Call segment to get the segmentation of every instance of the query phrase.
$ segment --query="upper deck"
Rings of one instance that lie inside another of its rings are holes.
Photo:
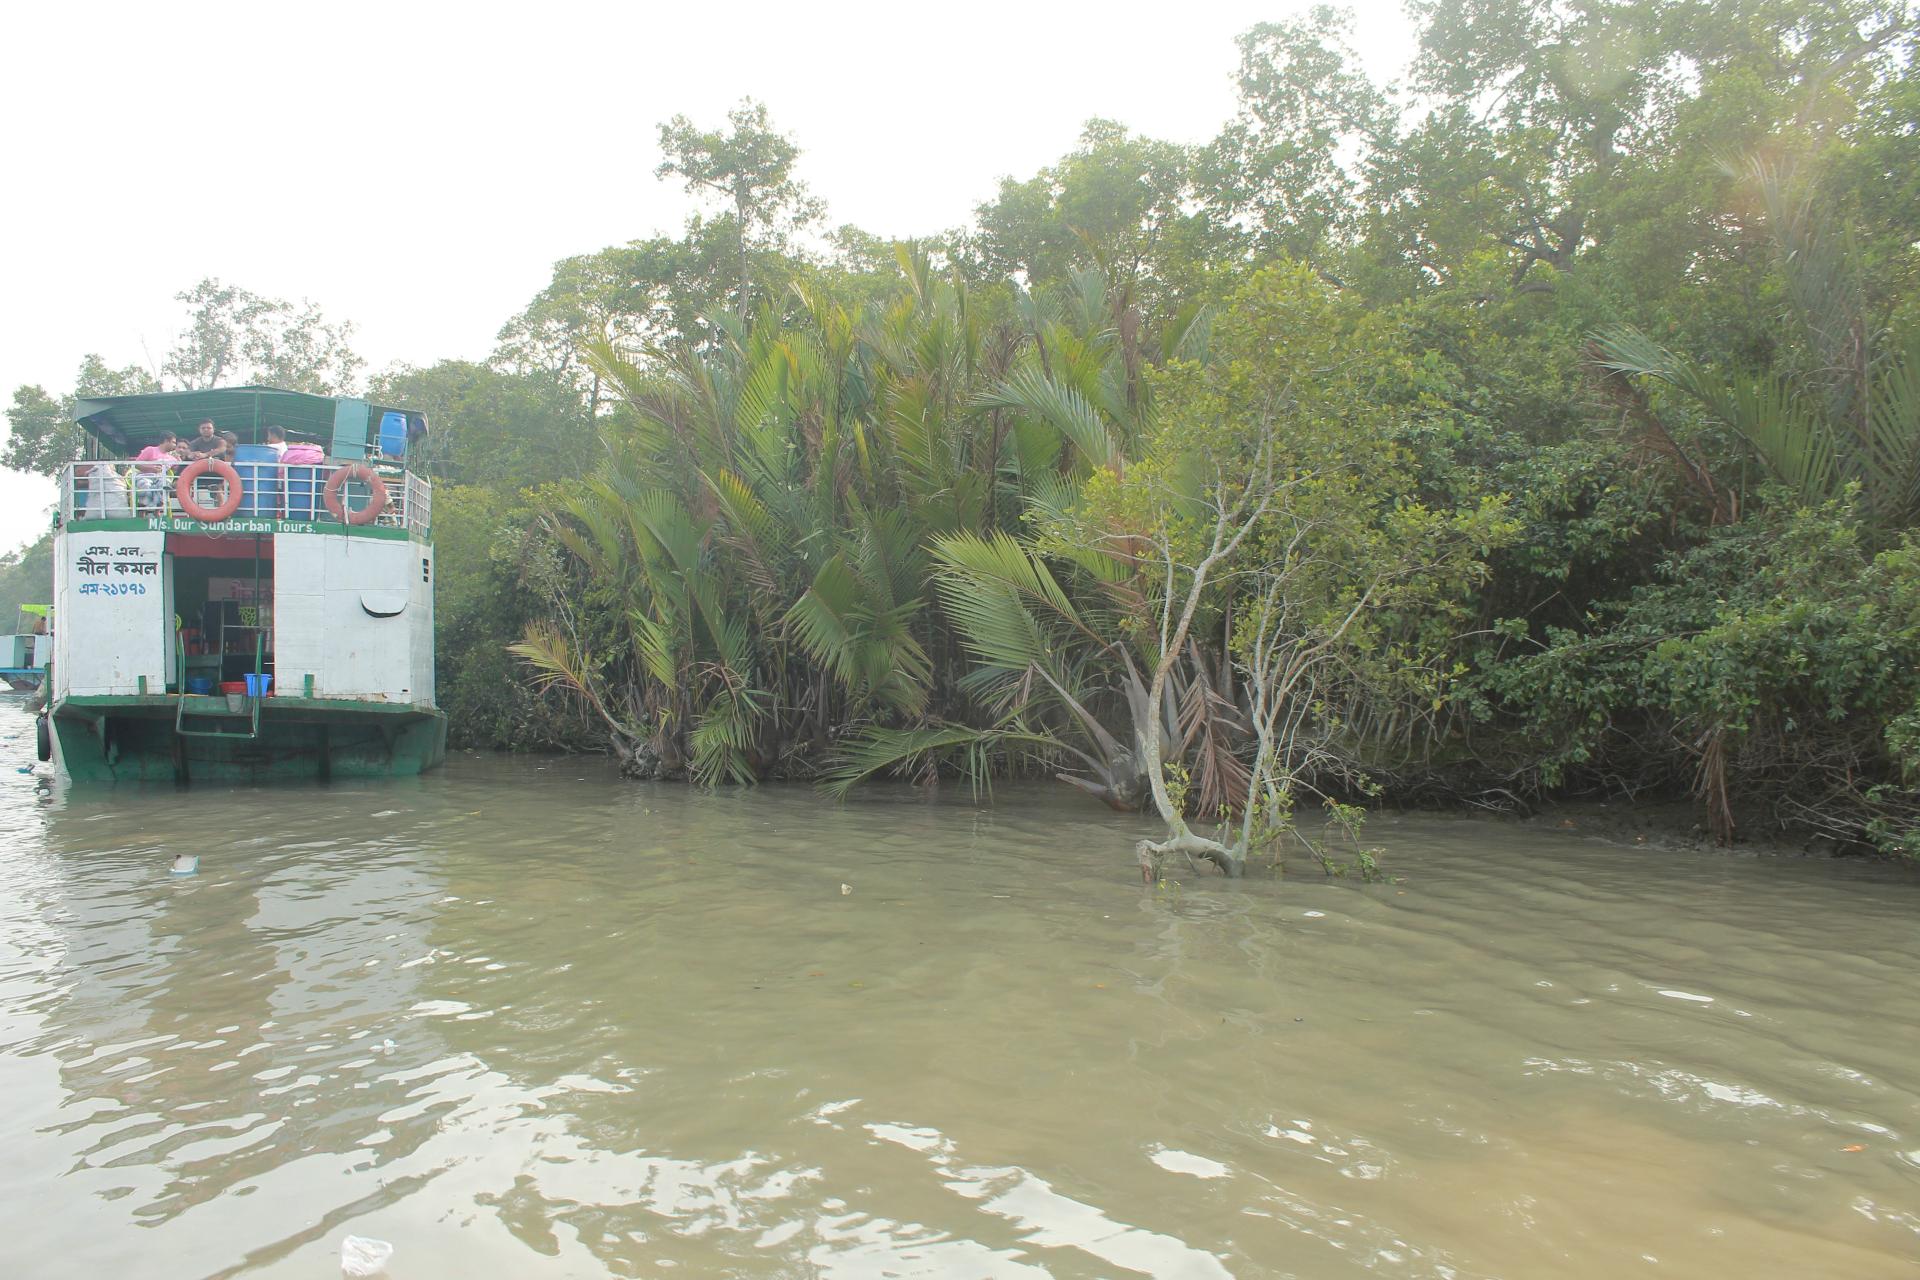
[[[207,522],[188,514],[180,504],[177,479],[188,463],[104,459],[71,463],[59,476],[59,524],[72,531],[148,530],[195,534],[351,533],[376,537],[428,539],[431,527],[431,483],[424,477],[384,462],[368,463],[385,485],[386,503],[367,523],[349,526],[334,516],[325,503],[325,490],[335,473],[353,463],[324,463],[307,466],[238,463],[243,491],[239,509],[226,520]],[[367,502],[365,485],[349,481],[346,506],[357,509]]]
[[[431,524],[431,484],[407,466],[407,454],[426,434],[424,415],[355,398],[318,395],[269,387],[249,386],[79,400],[74,416],[89,438],[86,457],[66,467],[59,478],[59,518],[62,528],[218,534],[335,533],[427,540]],[[222,440],[218,456],[238,473],[237,502],[223,475],[209,475],[181,492],[180,475],[200,451],[192,442]],[[340,473],[362,464],[378,477],[383,496],[376,500],[373,486]],[[225,508],[220,519],[205,519],[205,512]],[[196,516],[184,498],[203,508]]]

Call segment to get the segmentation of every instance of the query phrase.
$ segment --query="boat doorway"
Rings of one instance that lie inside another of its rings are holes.
[[[254,673],[270,677],[274,668],[274,539],[269,536],[221,536],[169,534],[165,543],[172,589],[172,616],[165,622],[174,628],[173,668],[177,673],[178,693],[202,694],[242,692]]]

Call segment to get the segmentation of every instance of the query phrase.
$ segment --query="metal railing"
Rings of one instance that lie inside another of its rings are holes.
[[[93,460],[70,463],[60,477],[60,513],[62,522],[157,517],[185,520],[193,519],[181,506],[176,492],[179,474],[189,464],[182,461]],[[234,463],[242,485],[242,500],[232,519],[287,519],[339,525],[324,501],[324,490],[335,473],[352,462],[286,466],[260,463]],[[386,487],[387,505],[370,523],[372,527],[408,529],[424,534],[430,527],[431,483],[425,478],[387,463],[369,462]],[[196,481],[198,503],[211,507],[223,501],[225,486],[219,477],[209,474]],[[366,505],[369,486],[355,479],[343,483],[344,502],[350,510]]]

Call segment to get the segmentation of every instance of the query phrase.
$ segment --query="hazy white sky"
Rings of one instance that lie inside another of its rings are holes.
[[[678,228],[691,205],[676,186],[656,180],[656,125],[677,112],[713,125],[745,94],[760,98],[803,149],[801,174],[839,222],[895,237],[958,226],[1004,175],[1026,176],[1068,151],[1087,117],[1108,116],[1150,135],[1191,142],[1210,137],[1233,110],[1234,35],[1307,8],[1306,0],[1121,3],[814,4],[490,3],[69,3],[8,5],[0,16],[0,169],[12,194],[0,202],[0,396],[27,381],[66,391],[83,354],[96,350],[112,364],[159,362],[181,320],[173,295],[209,275],[273,296],[310,300],[357,325],[356,346],[373,367],[485,356],[500,325],[544,284],[555,259]],[[1412,44],[1397,0],[1359,0],[1359,40],[1376,76],[1396,76]],[[43,530],[51,485],[0,471],[0,551]]]

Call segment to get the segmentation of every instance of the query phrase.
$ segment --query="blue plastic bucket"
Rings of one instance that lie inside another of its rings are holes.
[[[394,458],[405,456],[407,440],[407,426],[405,414],[389,411],[382,415],[378,436],[378,446],[383,457]]]
[[[271,673],[260,674],[252,673],[246,673],[244,677],[247,695],[251,697],[262,697],[267,696],[271,688],[273,677]]]
[[[288,519],[313,519],[320,506],[325,484],[320,466],[289,466],[285,468],[286,507]]]
[[[196,695],[210,695],[214,692],[215,682],[211,677],[201,676],[189,676],[186,681],[187,692]]]
[[[280,477],[279,456],[273,448],[263,445],[240,445],[235,449],[234,466],[240,477],[243,491],[239,514],[260,517],[277,517],[280,510]]]

